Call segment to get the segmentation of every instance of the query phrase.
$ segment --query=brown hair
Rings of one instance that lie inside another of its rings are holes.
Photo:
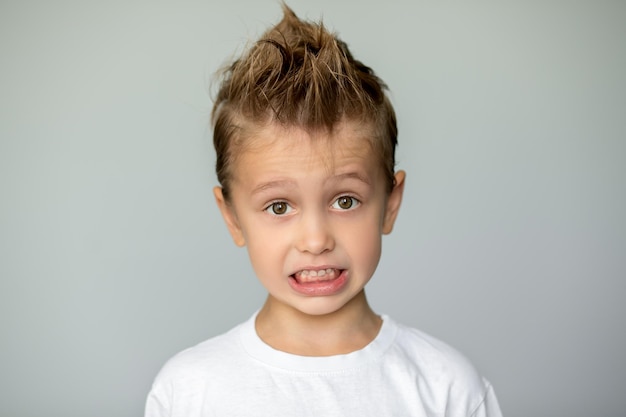
[[[275,26],[271,28],[245,53],[225,69],[212,112],[214,146],[217,154],[216,169],[218,180],[224,189],[223,194],[228,200],[229,169],[235,159],[234,142],[241,140],[247,121],[254,124],[276,122],[288,126],[296,126],[311,131],[322,129],[330,131],[343,119],[363,121],[372,125],[372,145],[379,153],[390,191],[393,185],[397,131],[395,112],[385,93],[386,86],[371,69],[353,57],[345,43],[326,30],[322,23],[307,22],[300,20],[290,8],[283,4],[283,19]]]

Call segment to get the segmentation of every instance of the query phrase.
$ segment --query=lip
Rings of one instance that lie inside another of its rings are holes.
[[[293,275],[289,276],[288,281],[291,288],[296,292],[302,295],[309,296],[327,296],[335,294],[341,291],[347,283],[348,279],[348,271],[345,269],[335,268],[341,271],[337,277],[331,280],[321,281],[316,281],[304,283],[298,282]],[[326,269],[328,268],[311,268],[309,269]]]

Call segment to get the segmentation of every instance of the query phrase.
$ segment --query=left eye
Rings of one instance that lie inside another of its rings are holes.
[[[273,215],[277,216],[281,216],[289,213],[292,209],[287,202],[282,201],[279,201],[272,203],[267,207],[266,206],[265,211]]]
[[[332,206],[332,207],[336,209],[344,210],[348,210],[358,206],[359,202],[358,200],[352,197],[348,196],[342,196],[336,199]]]

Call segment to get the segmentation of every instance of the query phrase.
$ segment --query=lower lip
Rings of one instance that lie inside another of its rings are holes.
[[[298,282],[294,277],[290,277],[288,281],[292,289],[298,293],[307,296],[326,296],[336,294],[344,288],[347,282],[347,270],[343,270],[339,276],[333,280],[302,283]]]

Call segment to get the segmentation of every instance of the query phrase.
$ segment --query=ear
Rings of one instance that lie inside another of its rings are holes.
[[[383,234],[389,234],[392,230],[400,208],[403,194],[406,174],[405,172],[400,170],[394,175],[394,186],[387,200],[385,213],[384,214],[383,225],[382,230]]]
[[[222,188],[217,186],[212,189],[218,206],[234,242],[237,246],[241,247],[245,246],[245,241],[242,230],[236,215],[232,207],[225,199],[223,193]]]

